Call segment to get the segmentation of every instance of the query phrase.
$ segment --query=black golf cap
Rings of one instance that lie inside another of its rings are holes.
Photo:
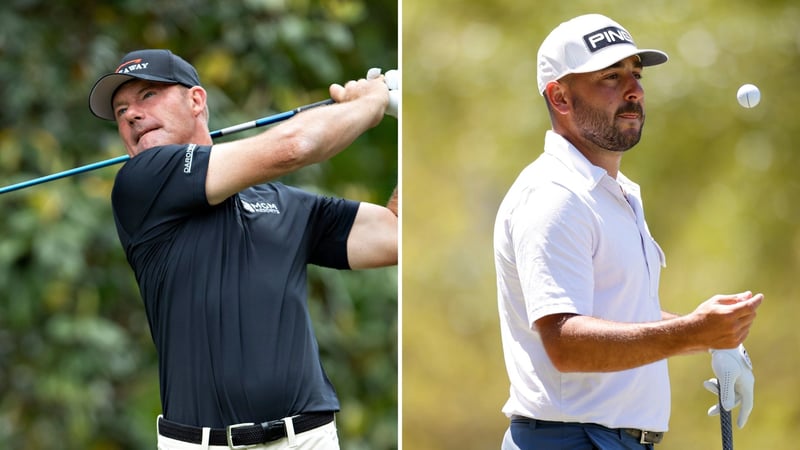
[[[148,49],[130,52],[122,58],[120,63],[115,71],[100,78],[95,84],[91,91],[89,98],[89,106],[93,114],[100,118],[113,121],[115,118],[112,103],[113,95],[121,85],[133,79],[140,79],[164,83],[179,84],[189,87],[200,86],[199,77],[194,67],[183,59],[168,50],[158,49]]]

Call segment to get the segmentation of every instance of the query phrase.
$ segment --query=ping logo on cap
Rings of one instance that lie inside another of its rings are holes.
[[[118,67],[115,72],[124,74],[132,71],[148,69],[147,68],[149,64],[148,62],[141,62],[144,61],[140,58],[132,60],[125,62]]]
[[[621,28],[611,26],[590,33],[583,36],[583,38],[589,50],[593,53],[611,45],[620,44],[630,44],[635,45],[632,36],[625,30]]]

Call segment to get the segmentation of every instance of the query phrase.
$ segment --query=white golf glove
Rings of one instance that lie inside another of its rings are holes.
[[[389,90],[389,104],[387,107],[385,114],[397,118],[400,104],[400,75],[399,71],[395,69],[390,69],[384,75],[384,80]],[[368,70],[366,78],[369,80],[377,78],[381,75],[381,68],[372,68]]]
[[[753,400],[754,378],[751,361],[743,345],[735,349],[711,350],[712,358],[712,368],[717,378],[704,381],[705,388],[711,392],[718,395],[724,409],[729,411],[741,403],[741,409],[737,418],[737,424],[739,428],[743,428],[753,408]],[[708,416],[719,415],[719,404],[714,404],[708,411]]]

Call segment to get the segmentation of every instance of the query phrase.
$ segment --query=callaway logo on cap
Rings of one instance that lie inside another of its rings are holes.
[[[132,71],[141,70],[146,70],[149,65],[149,62],[144,62],[144,60],[140,58],[139,58],[125,62],[119,66],[115,72],[118,73],[127,73]]]
[[[150,49],[131,52],[124,56],[115,71],[100,78],[95,84],[90,94],[89,100],[91,112],[102,119],[115,120],[112,104],[113,95],[122,84],[133,79],[141,79],[158,82],[184,85],[188,87],[199,86],[200,82],[195,68],[186,61],[167,50],[157,50]]]
[[[552,31],[542,43],[537,56],[537,79],[539,91],[541,95],[549,83],[572,73],[586,73],[603,69],[633,55],[638,55],[643,66],[660,65],[669,59],[663,51],[637,48],[631,34],[619,24],[609,18],[599,14],[590,14],[577,17],[561,24]]]

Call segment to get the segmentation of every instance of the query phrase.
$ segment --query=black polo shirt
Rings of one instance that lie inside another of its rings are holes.
[[[112,204],[119,237],[141,291],[153,339],[158,351],[161,396],[164,418],[188,425],[218,427],[245,422],[262,422],[311,411],[339,411],[338,398],[320,363],[318,347],[307,308],[307,263],[347,270],[346,241],[358,208],[358,202],[319,196],[275,182],[250,188],[215,206],[208,205],[204,188],[211,146],[175,145],[152,148],[129,160],[118,173],[112,193]]]

